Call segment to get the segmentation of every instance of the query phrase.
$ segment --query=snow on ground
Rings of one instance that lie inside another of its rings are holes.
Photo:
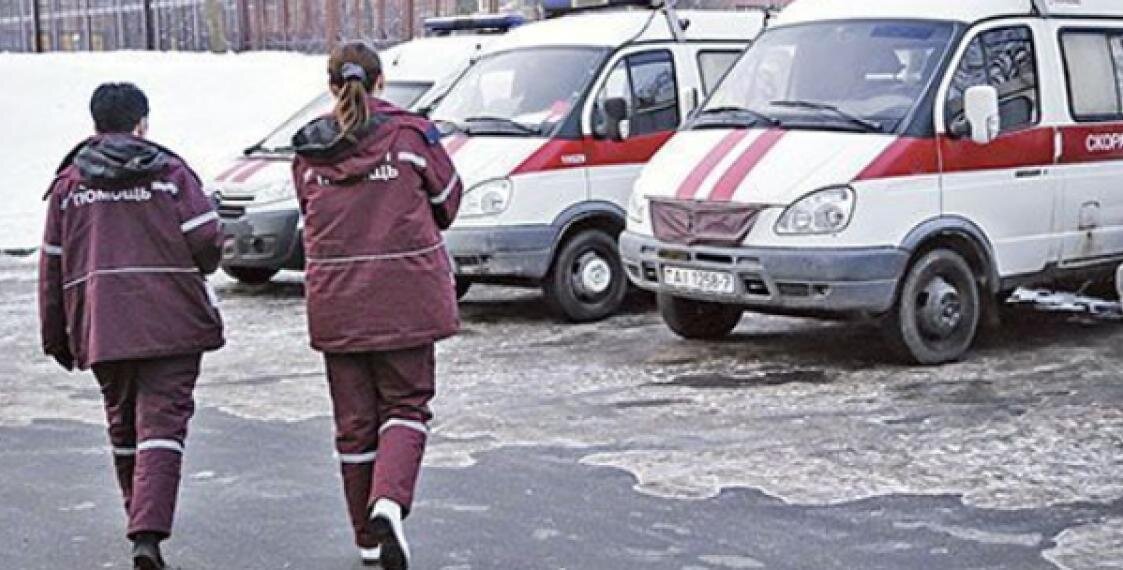
[[[0,93],[0,175],[4,181],[0,188],[0,249],[36,246],[40,240],[44,208],[41,199],[60,160],[71,147],[92,132],[88,108],[89,97],[98,84],[109,81],[131,81],[146,91],[152,108],[150,138],[179,152],[205,179],[217,175],[232,157],[261,138],[325,88],[324,57],[287,53],[214,54],[147,52],[111,52],[58,54],[0,54],[0,77],[5,78]]]

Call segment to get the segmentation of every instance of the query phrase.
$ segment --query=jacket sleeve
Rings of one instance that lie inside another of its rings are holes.
[[[177,180],[180,190],[177,205],[180,227],[196,266],[205,274],[212,274],[218,269],[222,256],[223,234],[218,214],[211,199],[205,195],[197,178],[192,174],[184,172]]]
[[[436,223],[441,230],[449,228],[455,220],[459,209],[463,190],[462,182],[448,154],[436,134],[423,134],[413,129],[404,129],[398,158],[401,163],[410,163],[420,176],[429,199]]]
[[[60,208],[59,191],[60,182],[56,181],[49,197],[47,220],[39,263],[39,282],[38,286],[42,349],[48,354],[54,354],[69,348],[69,344],[63,294],[63,271],[62,212]]]

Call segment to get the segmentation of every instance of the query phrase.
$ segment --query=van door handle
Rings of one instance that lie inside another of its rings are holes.
[[[1041,177],[1047,175],[1047,170],[1040,168],[1033,169],[1027,169],[1017,170],[1015,173],[1015,177],[1019,179]]]

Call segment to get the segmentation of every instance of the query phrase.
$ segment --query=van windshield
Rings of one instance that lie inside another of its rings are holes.
[[[719,126],[781,126],[785,128],[825,129],[864,132],[895,132],[910,115],[932,84],[935,73],[949,53],[956,28],[949,22],[893,21],[826,22],[777,28],[764,33],[727,75],[693,123],[693,128],[711,128]]]
[[[607,50],[596,48],[545,47],[513,50],[488,56],[473,65],[452,88],[432,113],[432,118],[447,132],[458,131],[475,134],[546,136],[568,116],[599,69]]]
[[[295,114],[252,149],[253,152],[269,154],[288,154],[292,152],[291,143],[293,136],[304,126],[313,120],[331,112],[335,101],[330,93],[325,92]],[[387,82],[380,98],[407,110],[431,88],[432,83],[420,82]]]

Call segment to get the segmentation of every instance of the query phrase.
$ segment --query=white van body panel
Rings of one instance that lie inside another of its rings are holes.
[[[772,25],[778,26],[835,20],[881,19],[938,20],[972,23],[985,19],[1006,16],[1030,15],[1033,10],[1033,0],[872,0],[850,1],[828,0],[796,0],[779,14]]]
[[[1060,245],[1060,266],[1071,267],[1097,263],[1123,252],[1123,192],[1119,191],[1123,178],[1123,122],[1076,122],[1074,127],[1064,129],[1058,134],[1059,157],[1063,175],[1061,196],[1057,217],[1061,236]],[[1083,31],[1098,32],[1111,31],[1123,34],[1123,18],[1113,21],[1098,19],[1055,19],[1048,22],[1048,35],[1061,38],[1066,33]],[[1058,106],[1067,112],[1069,108],[1063,92]],[[1056,64],[1060,73],[1066,73],[1063,60],[1059,59]],[[1102,160],[1112,156],[1115,160]]]
[[[667,21],[662,12],[653,10],[632,10],[613,12],[594,12],[575,14],[534,23],[512,30],[487,48],[486,54],[528,47],[552,46],[578,46],[617,47],[629,42],[668,42],[674,40]],[[679,17],[690,22],[685,34],[686,41],[698,40],[743,42],[757,35],[764,26],[764,14],[759,11],[726,11],[678,10]]]
[[[1022,275],[1041,271],[1057,260],[1056,243],[1057,230],[1054,215],[1061,182],[1060,173],[1053,168],[1053,157],[1043,151],[1040,164],[1010,168],[957,170],[954,164],[946,164],[943,176],[943,213],[969,219],[985,233],[994,249],[996,268],[1000,276]],[[949,69],[955,70],[972,39],[988,31],[1010,27],[1028,27],[1033,33],[1038,72],[1041,78],[1062,77],[1049,47],[1050,39],[1045,21],[1037,18],[997,19],[974,27],[961,43]],[[1057,126],[1062,117],[1041,115],[1037,124],[1021,132],[1003,134],[999,137],[1016,137],[1036,147],[1053,147],[1051,131]],[[1039,81],[1038,90],[1041,109],[1063,108],[1064,92],[1057,81]],[[943,112],[953,74],[949,73],[943,80],[937,96],[935,124],[940,135],[948,136]],[[976,147],[975,153],[996,153],[1003,141],[998,140],[989,147]],[[970,144],[958,141],[952,144]],[[1036,137],[1032,131],[1041,132]]]

